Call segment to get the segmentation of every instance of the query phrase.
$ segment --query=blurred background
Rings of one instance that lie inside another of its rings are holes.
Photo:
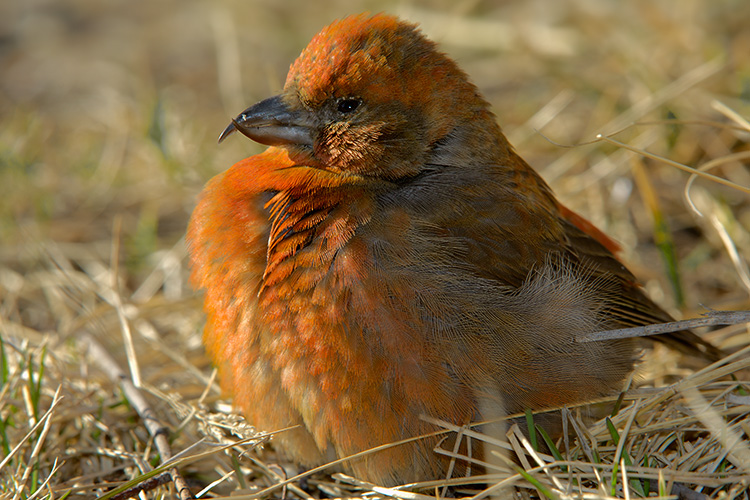
[[[237,135],[217,146],[216,138],[233,115],[282,88],[288,67],[317,30],[339,17],[364,11],[394,13],[417,24],[468,73],[493,106],[501,126],[524,158],[548,180],[564,203],[588,218],[623,245],[625,259],[658,302],[676,315],[696,315],[704,308],[747,308],[749,283],[744,263],[750,248],[750,205],[747,193],[699,179],[690,193],[705,217],[694,215],[682,195],[689,175],[671,166],[595,140],[597,133],[614,134],[617,140],[692,167],[715,162],[712,173],[749,187],[748,148],[750,108],[750,2],[744,0],[656,2],[652,0],[480,1],[327,1],[195,0],[140,2],[109,0],[7,0],[0,3],[0,326],[4,340],[33,360],[42,345],[55,365],[46,374],[73,392],[76,379],[99,380],[99,397],[85,391],[73,397],[85,408],[97,408],[114,397],[94,368],[88,369],[74,340],[82,328],[92,331],[123,366],[128,365],[121,335],[122,318],[131,323],[144,380],[155,387],[170,387],[187,401],[202,394],[210,368],[202,356],[200,300],[188,286],[183,235],[198,192],[210,177],[263,148]],[[100,458],[69,453],[62,480],[104,468]],[[83,441],[80,436],[67,438],[62,449]],[[74,426],[85,427],[78,414],[69,417]]]

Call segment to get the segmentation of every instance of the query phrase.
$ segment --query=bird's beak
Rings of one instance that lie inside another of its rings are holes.
[[[218,142],[220,143],[235,131],[238,131],[247,137],[259,143],[272,146],[291,145],[312,145],[313,141],[310,118],[307,112],[291,110],[282,100],[281,96],[276,96],[264,100],[248,108],[238,115],[224,130],[219,137]]]

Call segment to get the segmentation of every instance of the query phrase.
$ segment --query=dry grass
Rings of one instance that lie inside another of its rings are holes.
[[[491,101],[502,125],[523,156],[541,171],[565,202],[624,244],[626,259],[654,298],[677,315],[693,316],[705,308],[749,309],[750,198],[746,192],[698,179],[690,193],[701,217],[688,208],[682,195],[689,175],[671,166],[601,141],[588,145],[599,133],[685,165],[708,165],[711,173],[749,187],[750,87],[750,3],[744,1],[518,2],[337,2],[326,6],[293,0],[270,8],[270,2],[30,2],[11,0],[0,7],[0,352],[0,498],[91,498],[153,469],[160,460],[130,401],[87,353],[84,335],[90,332],[122,368],[137,373],[145,397],[168,430],[174,453],[205,440],[189,453],[213,452],[178,467],[195,493],[216,481],[210,494],[255,493],[296,472],[269,447],[221,403],[200,343],[201,303],[186,284],[187,271],[182,236],[197,193],[208,177],[260,148],[237,138],[217,147],[214,140],[230,116],[281,87],[288,65],[319,27],[349,12],[387,10],[418,22],[455,57]],[[527,472],[502,464],[490,469],[489,488],[479,496],[511,497],[495,484],[516,488],[515,498],[534,498],[548,493],[561,498],[632,498],[666,492],[674,480],[718,498],[748,498],[750,414],[747,354],[708,369],[689,367],[672,352],[647,353],[634,386],[611,425],[579,423],[571,413],[568,452],[557,458],[528,452],[515,434],[510,447]],[[420,495],[384,490],[324,471],[307,480],[310,494],[350,497],[373,491],[414,499]],[[724,348],[739,349],[750,344],[746,325],[711,331],[708,337]],[[142,495],[157,499],[170,493],[166,485]],[[412,489],[430,497],[440,491],[434,484]],[[287,496],[306,495],[295,483],[285,486]],[[215,447],[253,437],[226,450]]]

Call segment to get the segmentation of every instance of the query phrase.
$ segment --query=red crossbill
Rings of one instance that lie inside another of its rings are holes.
[[[205,343],[226,388],[251,423],[264,430],[300,426],[278,436],[281,448],[306,467],[388,443],[438,430],[423,415],[462,425],[510,413],[579,403],[619,390],[637,358],[633,339],[578,344],[574,338],[582,333],[666,321],[670,317],[645,296],[634,277],[614,255],[617,245],[589,223],[559,203],[546,183],[510,146],[483,97],[458,66],[412,25],[387,15],[359,15],[335,22],[318,33],[291,67],[282,93],[244,110],[221,137],[235,130],[269,147],[264,153],[243,160],[208,182],[192,217],[188,234],[195,287],[205,289]],[[446,463],[432,451],[437,438],[407,443],[348,463],[356,475],[384,485],[440,476]],[[689,331],[662,339],[711,356],[717,352]]]

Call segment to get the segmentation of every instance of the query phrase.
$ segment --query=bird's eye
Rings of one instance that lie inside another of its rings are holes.
[[[359,106],[361,102],[359,99],[349,98],[344,98],[337,101],[337,108],[339,112],[345,114],[350,113],[356,110]]]

